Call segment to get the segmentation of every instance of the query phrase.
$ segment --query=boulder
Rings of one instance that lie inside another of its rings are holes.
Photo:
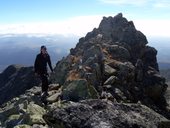
[[[71,83],[67,85],[67,86],[63,88],[63,91],[61,95],[62,95],[62,99],[65,100],[78,101],[86,99],[93,98],[97,97],[98,94],[97,93],[95,90],[95,88],[90,85],[89,85],[87,81],[82,79],[78,79],[80,80],[77,80],[70,82]]]
[[[115,128],[132,127],[144,127],[142,128],[149,127],[158,127],[161,122],[164,121],[168,121],[167,119],[149,108],[143,105],[137,104],[124,104],[112,103],[107,101],[97,100],[86,100],[78,103],[74,103],[72,102],[68,103],[65,107],[61,108],[57,108],[51,111],[43,116],[44,120],[52,127],[58,127],[56,128],[62,127],[73,128],[86,128],[86,127],[90,128],[94,128],[98,127],[103,128],[105,127],[110,128],[117,127]]]
[[[17,114],[19,115],[10,115],[6,121],[5,122],[5,127],[8,128],[12,128],[18,124],[21,120],[20,116],[21,118],[21,115]]]
[[[97,64],[98,60],[98,56],[102,56],[103,53],[102,52],[100,45],[94,45],[92,46],[86,50],[84,51],[83,55],[82,62],[84,62],[90,57],[95,57],[94,60]]]
[[[104,67],[105,69],[104,74],[107,76],[115,75],[116,74],[116,70],[108,65],[106,63]]]
[[[32,126],[24,124],[22,125],[18,125],[13,128],[32,128]]]
[[[0,121],[2,121],[2,125],[3,125],[8,128],[13,128],[13,127],[18,125],[21,124],[27,124],[31,125],[36,124],[44,124],[42,125],[46,124],[42,117],[42,115],[46,113],[46,110],[38,105],[33,103],[30,103],[26,105],[24,105],[25,103],[21,104],[20,104],[14,107],[13,108],[15,109],[9,109],[1,113],[2,117],[5,117]]]
[[[23,109],[19,107],[21,106],[15,106],[11,105],[13,106],[8,106],[7,110],[1,112],[0,115],[0,120],[3,122],[9,118],[7,117],[10,117],[12,115],[18,115],[20,110]]]
[[[115,76],[110,76],[104,83],[104,85],[109,85],[112,84],[110,85],[114,84],[117,79],[117,77]]]
[[[50,84],[49,87],[49,91],[54,90],[58,90],[61,86],[58,84]]]
[[[125,48],[121,46],[117,45],[110,45],[107,47],[107,51],[109,52],[113,59],[123,61],[128,61],[130,59],[130,55],[129,51]]]
[[[31,103],[29,104],[28,105],[26,110],[26,114],[25,112],[23,119],[24,124],[30,124],[28,125],[39,124],[43,124],[44,126],[45,122],[42,117],[42,115],[46,113],[46,110],[40,106],[36,104],[32,103]]]
[[[45,125],[46,123],[42,117],[42,115],[30,115],[28,118],[28,122],[25,123],[31,125],[36,124],[40,124]]]
[[[50,80],[52,83],[60,83],[58,84],[63,85],[66,79],[67,75],[67,74],[69,71],[71,67],[72,63],[72,58],[73,57],[69,56],[65,58],[64,58],[56,64],[56,67],[54,69],[54,73],[55,74],[51,75]]]
[[[144,66],[144,69],[147,70],[149,66],[153,68],[158,71],[159,71],[157,60],[156,56],[157,54],[157,50],[154,48],[150,46],[146,46],[142,51],[141,55],[142,53],[141,57],[142,55],[142,60],[144,64],[145,68]]]
[[[46,113],[46,110],[40,106],[36,104],[32,103],[31,103],[29,104],[28,105],[26,111],[28,113],[31,115],[42,115]]]
[[[50,104],[51,103],[58,101],[60,97],[61,93],[56,93],[51,96],[47,98],[47,100]]]

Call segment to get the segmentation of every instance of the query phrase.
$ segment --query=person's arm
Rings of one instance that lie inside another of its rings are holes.
[[[50,56],[48,54],[48,64],[50,68],[50,69],[53,73],[53,68],[52,68]]]

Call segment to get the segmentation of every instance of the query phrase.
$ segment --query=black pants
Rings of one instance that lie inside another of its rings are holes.
[[[48,75],[46,74],[41,74],[40,76],[42,83],[42,87],[41,85],[42,89],[42,92],[47,92],[48,90]]]

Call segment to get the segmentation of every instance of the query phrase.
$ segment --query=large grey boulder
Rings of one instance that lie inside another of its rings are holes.
[[[44,120],[51,126],[57,128],[109,128],[132,128],[134,127],[139,128],[153,127],[151,128],[158,127],[164,120],[164,122],[168,122],[168,120],[164,117],[155,112],[149,108],[143,105],[139,104],[131,104],[113,103],[105,101],[99,100],[86,100],[78,103],[70,102],[66,104],[63,108],[57,108],[51,111],[43,116]]]
[[[77,101],[93,98],[98,98],[98,93],[93,86],[92,86],[85,80],[83,80],[79,79],[81,80],[77,80],[70,82],[71,83],[67,85],[67,86],[63,88],[62,97],[63,100]]]

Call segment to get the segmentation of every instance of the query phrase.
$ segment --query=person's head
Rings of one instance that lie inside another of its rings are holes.
[[[46,46],[42,45],[44,46],[41,46],[41,52],[42,54],[46,54],[47,53],[46,49],[47,50]]]

